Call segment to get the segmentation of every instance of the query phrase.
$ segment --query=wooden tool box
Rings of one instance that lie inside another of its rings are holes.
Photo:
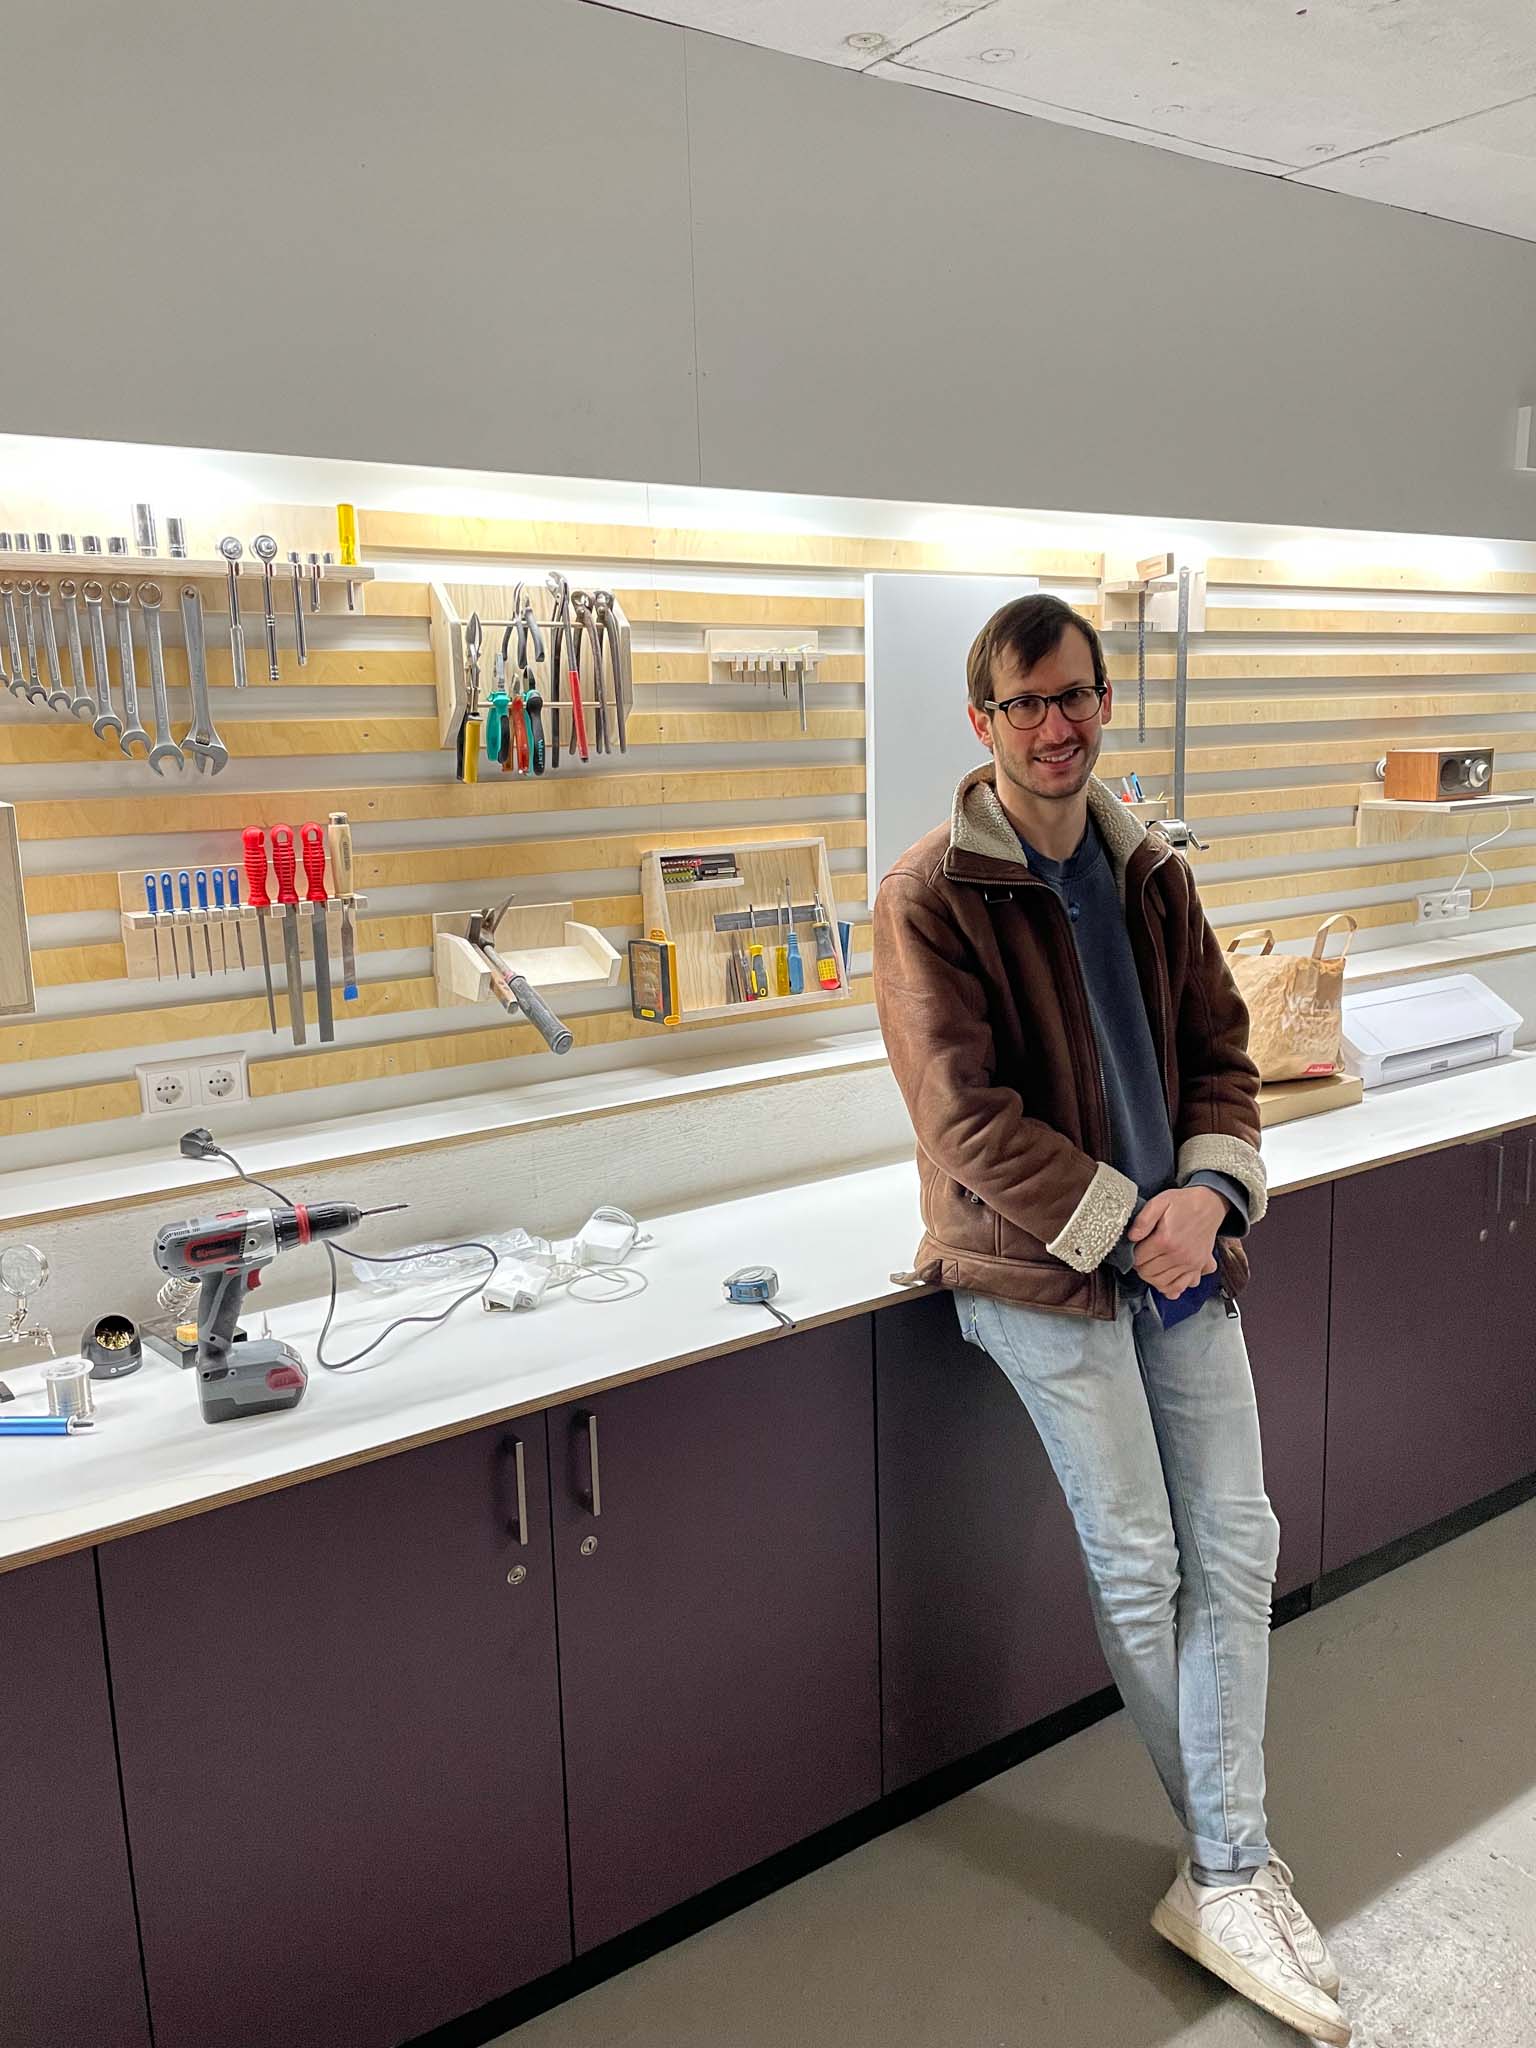
[[[842,947],[825,840],[813,837],[735,846],[724,837],[716,847],[657,848],[644,854],[641,864],[642,904],[646,936],[673,944],[677,965],[677,1016],[683,1022],[773,1014],[848,998],[848,970]],[[730,1001],[730,962],[738,939],[746,946],[755,940],[763,949],[770,993],[751,1002]],[[783,937],[783,911],[787,878],[805,980],[801,995],[775,994],[774,954]],[[814,923],[818,899],[830,930],[837,977],[835,988],[818,981]],[[734,871],[724,875],[708,872],[724,862]]]

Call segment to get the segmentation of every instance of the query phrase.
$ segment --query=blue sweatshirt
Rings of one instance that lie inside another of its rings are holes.
[[[1056,863],[1021,841],[1027,864],[1066,906],[1086,987],[1107,1097],[1111,1135],[1111,1164],[1135,1182],[1140,1193],[1138,1209],[1153,1195],[1175,1186],[1176,1153],[1156,1050],[1113,869],[1093,820],[1071,859]],[[1242,1236],[1250,1221],[1246,1194],[1239,1183],[1217,1172],[1197,1171],[1186,1184],[1212,1187],[1229,1203],[1223,1235]],[[1135,1246],[1124,1237],[1108,1259],[1134,1286],[1144,1286],[1134,1269]]]

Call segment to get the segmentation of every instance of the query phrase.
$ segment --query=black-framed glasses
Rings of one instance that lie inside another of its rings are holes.
[[[982,708],[991,714],[1002,714],[1015,730],[1026,731],[1039,727],[1044,721],[1051,706],[1058,705],[1069,720],[1077,724],[1089,723],[1101,710],[1107,686],[1097,683],[1091,686],[1077,686],[1054,695],[1022,694],[1001,703],[987,699]]]

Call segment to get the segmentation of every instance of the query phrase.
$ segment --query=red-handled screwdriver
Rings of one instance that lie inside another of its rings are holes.
[[[277,902],[284,910],[284,939],[285,973],[291,1031],[295,1045],[306,1043],[301,952],[297,905],[295,844],[292,828],[286,824],[274,824],[270,833],[273,866],[277,877]]]
[[[319,1034],[322,1042],[333,1042],[335,1036],[329,956],[325,880],[326,848],[323,830],[317,822],[306,822],[299,827],[303,864],[309,885],[305,899],[312,907],[315,978]]]
[[[265,913],[271,902],[267,887],[268,864],[265,833],[259,825],[244,828],[242,836],[247,887],[247,904],[256,910],[265,980],[265,987],[270,1026],[273,1032],[277,1030],[273,982]]]

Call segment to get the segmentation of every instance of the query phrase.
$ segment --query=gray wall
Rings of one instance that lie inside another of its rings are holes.
[[[11,13],[0,92],[8,212],[2,429],[554,473],[844,494],[1536,537],[1536,481],[1511,470],[1514,407],[1536,396],[1536,246],[735,45],[570,0],[370,0],[365,6],[270,0],[258,11],[199,0],[38,0]]]

